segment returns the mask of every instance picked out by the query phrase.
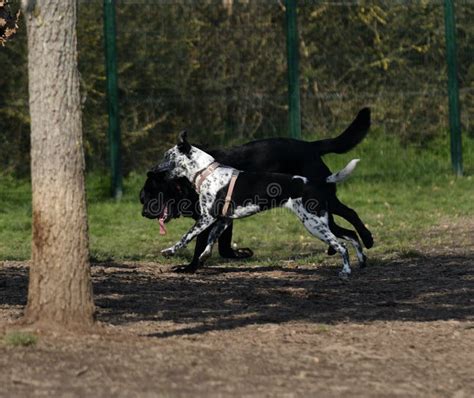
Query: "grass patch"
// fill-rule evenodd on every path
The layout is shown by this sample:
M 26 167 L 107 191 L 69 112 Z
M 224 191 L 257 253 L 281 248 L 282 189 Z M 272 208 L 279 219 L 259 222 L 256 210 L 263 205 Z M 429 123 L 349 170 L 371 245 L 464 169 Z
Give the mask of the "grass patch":
M 472 200 L 474 196 L 474 140 L 467 137 L 463 140 L 465 176 L 457 179 L 450 170 L 448 138 L 425 148 L 406 146 L 397 141 L 396 137 L 371 132 L 364 142 L 348 154 L 340 155 L 328 155 L 325 159 L 333 170 L 341 169 L 351 158 L 361 158 L 360 162 L 352 177 L 338 187 L 338 196 L 343 202 L 355 209 L 374 234 L 375 246 L 369 253 L 398 253 L 408 255 L 426 235 L 426 230 L 448 218 L 470 217 L 474 215 Z M 132 173 L 124 180 L 124 195 L 120 203 L 108 198 L 108 177 L 88 174 L 87 181 L 91 255 L 96 261 L 122 260 L 158 261 L 162 263 L 176 264 L 185 263 L 191 256 L 194 244 L 179 253 L 177 258 L 166 260 L 160 254 L 160 250 L 176 242 L 193 223 L 191 219 L 177 219 L 168 224 L 168 235 L 160 237 L 157 223 L 141 217 L 141 206 L 137 196 L 145 178 L 145 173 Z M 285 210 L 276 209 L 245 219 L 236 221 L 234 227 L 234 242 L 241 247 L 251 247 L 256 254 L 250 263 L 261 265 L 277 265 L 282 261 L 294 260 L 300 263 L 314 263 L 326 259 L 325 247 L 308 233 L 294 215 Z M 0 177 L 0 260 L 24 260 L 30 258 L 31 224 L 31 192 L 29 182 L 16 180 L 10 177 Z M 210 262 L 222 262 L 218 256 L 214 255 Z M 348 225 L 340 219 L 340 225 Z
M 33 346 L 37 344 L 38 338 L 37 336 L 31 333 L 27 332 L 16 331 L 14 332 L 10 332 L 5 335 L 3 339 L 4 344 L 8 346 L 17 347 L 22 347 Z
M 315 325 L 314 326 L 312 330 L 314 334 L 321 334 L 330 332 L 330 326 L 326 324 L 317 324 Z
M 398 257 L 401 259 L 413 259 L 420 258 L 424 256 L 423 253 L 417 250 L 413 249 L 403 249 L 398 253 Z

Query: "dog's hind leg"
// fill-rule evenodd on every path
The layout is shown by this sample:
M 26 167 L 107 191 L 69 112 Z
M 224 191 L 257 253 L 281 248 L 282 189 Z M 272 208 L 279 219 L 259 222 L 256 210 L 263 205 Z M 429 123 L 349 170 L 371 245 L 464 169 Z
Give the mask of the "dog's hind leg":
M 311 213 L 305 209 L 301 199 L 291 199 L 284 205 L 294 212 L 302 222 L 306 229 L 314 236 L 318 238 L 332 247 L 340 254 L 343 260 L 343 267 L 339 274 L 340 277 L 345 279 L 350 275 L 351 271 L 348 252 L 347 248 L 337 240 L 336 236 L 331 231 L 329 227 L 328 217 L 328 213 L 326 212 L 321 216 Z
M 345 219 L 353 225 L 360 236 L 366 248 L 371 248 L 374 243 L 373 238 L 371 232 L 367 228 L 354 210 L 341 203 L 337 197 L 334 197 L 334 200 L 330 201 L 329 205 L 331 212 Z
M 360 247 L 360 243 L 359 238 L 356 232 L 352 230 L 351 230 L 341 227 L 335 223 L 333 214 L 329 212 L 328 219 L 329 226 L 332 232 L 339 238 L 349 240 L 349 239 L 344 238 L 346 237 L 350 238 L 358 242 Z M 332 255 L 336 254 L 336 252 L 333 248 L 329 246 L 327 253 L 328 255 Z
M 341 227 L 334 222 L 334 217 L 329 213 L 328 223 L 329 221 L 329 227 L 332 232 L 339 238 L 346 240 L 350 242 L 354 248 L 356 252 L 360 268 L 364 268 L 366 266 L 366 262 L 367 258 L 363 251 L 362 245 L 361 245 L 357 235 L 354 231 Z
M 360 268 L 364 268 L 366 267 L 367 257 L 363 252 L 362 247 L 358 239 L 356 240 L 346 236 L 343 236 L 343 239 L 348 240 L 353 246 L 356 251 L 356 253 L 358 260 L 359 266 Z
M 221 235 L 232 222 L 232 220 L 228 219 L 220 219 L 214 223 L 208 237 L 207 246 L 201 254 L 199 258 L 200 261 L 204 261 L 207 258 L 212 254 L 212 248 L 214 244 Z

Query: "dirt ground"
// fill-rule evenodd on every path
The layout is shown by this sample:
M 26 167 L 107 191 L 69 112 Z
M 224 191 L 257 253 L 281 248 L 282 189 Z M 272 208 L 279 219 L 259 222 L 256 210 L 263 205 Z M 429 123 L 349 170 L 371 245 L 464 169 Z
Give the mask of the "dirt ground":
M 178 275 L 155 263 L 101 263 L 93 265 L 93 279 L 100 332 L 86 336 L 42 336 L 35 347 L 13 347 L 0 344 L 0 397 L 228 397 L 307 397 L 470 397 L 474 395 L 474 220 L 440 225 L 412 252 L 375 258 L 365 270 L 356 270 L 348 282 L 337 279 L 338 263 L 335 259 L 313 266 L 298 266 L 288 261 L 274 267 L 255 267 L 250 264 L 227 263 L 207 268 L 197 275 Z M 0 322 L 5 326 L 19 318 L 26 300 L 27 264 L 15 262 L 0 263 Z

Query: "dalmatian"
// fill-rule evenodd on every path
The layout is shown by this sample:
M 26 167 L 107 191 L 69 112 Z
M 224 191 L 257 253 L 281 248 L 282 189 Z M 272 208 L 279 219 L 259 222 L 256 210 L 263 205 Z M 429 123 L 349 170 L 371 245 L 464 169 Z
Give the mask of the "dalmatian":
M 345 280 L 351 273 L 348 251 L 345 245 L 339 241 L 331 230 L 328 210 L 330 201 L 335 197 L 335 184 L 346 179 L 354 170 L 359 159 L 353 159 L 342 170 L 329 176 L 323 181 L 309 184 L 306 177 L 275 173 L 253 172 L 241 172 L 231 167 L 217 164 L 212 156 L 188 142 L 186 130 L 180 133 L 177 145 L 168 150 L 158 168 L 161 172 L 166 172 L 169 179 L 185 177 L 192 183 L 199 196 L 199 202 L 201 213 L 194 226 L 174 245 L 161 251 L 164 256 L 173 256 L 179 249 L 183 248 L 195 237 L 207 228 L 211 227 L 206 247 L 200 257 L 201 262 L 211 255 L 214 243 L 234 219 L 244 218 L 269 209 L 279 207 L 287 208 L 295 214 L 310 233 L 332 247 L 342 257 L 343 267 L 338 275 Z M 365 265 L 366 257 L 359 242 L 350 237 L 341 236 L 354 246 L 361 268 Z

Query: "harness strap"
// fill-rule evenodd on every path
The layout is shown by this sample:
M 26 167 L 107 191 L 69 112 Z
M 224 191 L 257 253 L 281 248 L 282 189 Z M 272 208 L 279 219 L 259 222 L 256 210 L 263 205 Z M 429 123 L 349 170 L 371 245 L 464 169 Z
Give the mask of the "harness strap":
M 205 179 L 217 168 L 221 165 L 217 162 L 213 162 L 206 168 L 197 173 L 194 179 L 194 185 L 197 192 L 198 193 L 200 192 L 200 188 Z
M 233 174 L 232 174 L 225 199 L 224 206 L 222 210 L 222 216 L 226 216 L 227 213 L 230 205 L 235 184 L 236 181 L 240 172 L 238 170 L 234 170 Z

